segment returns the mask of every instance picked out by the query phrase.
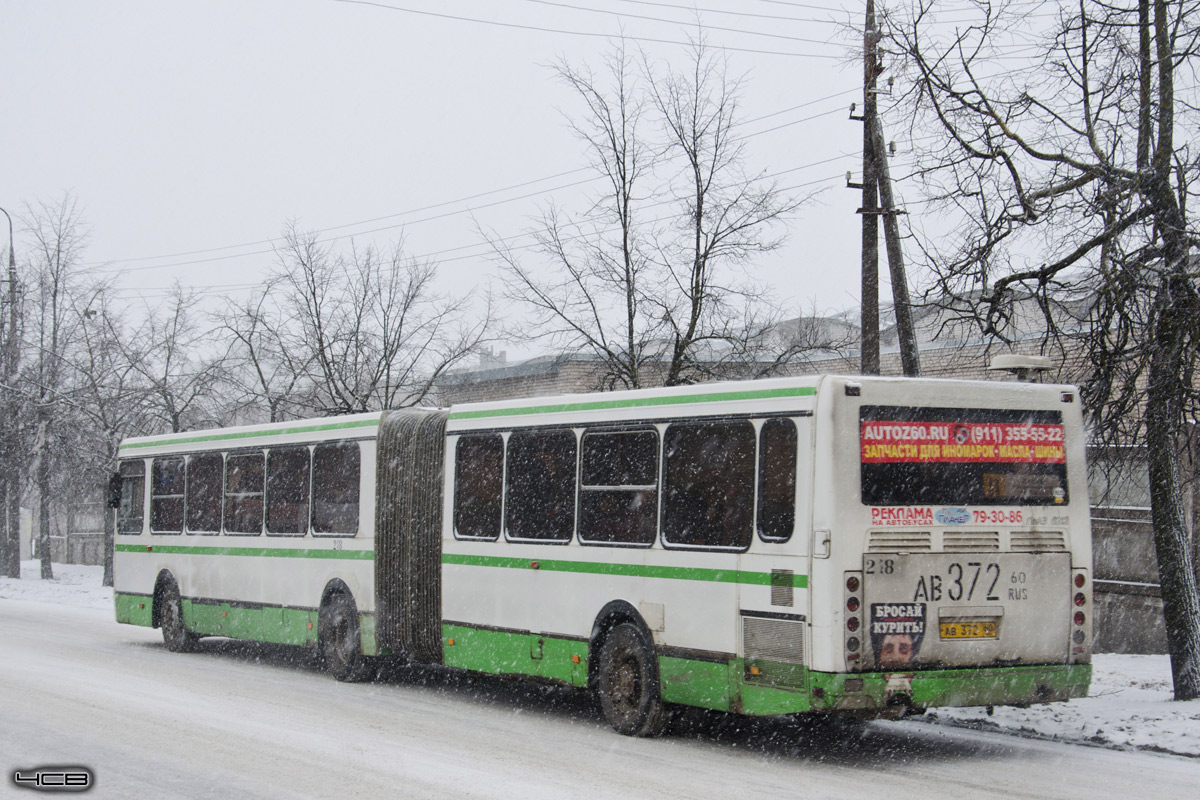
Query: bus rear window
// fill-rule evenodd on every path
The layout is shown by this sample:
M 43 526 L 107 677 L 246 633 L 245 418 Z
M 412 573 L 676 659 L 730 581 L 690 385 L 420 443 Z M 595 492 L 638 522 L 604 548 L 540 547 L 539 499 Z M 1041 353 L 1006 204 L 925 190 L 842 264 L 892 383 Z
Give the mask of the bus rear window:
M 1065 505 L 1068 501 L 1063 425 L 1060 412 L 982 409 L 920 408 L 866 405 L 860 409 L 860 448 L 862 503 L 869 505 Z

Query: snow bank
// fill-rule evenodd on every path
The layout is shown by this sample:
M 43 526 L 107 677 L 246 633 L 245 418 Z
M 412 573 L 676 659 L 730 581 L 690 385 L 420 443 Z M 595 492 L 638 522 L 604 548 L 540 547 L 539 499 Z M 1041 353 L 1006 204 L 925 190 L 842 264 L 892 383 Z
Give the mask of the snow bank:
M 1200 700 L 1187 702 L 1172 701 L 1169 659 L 1164 655 L 1125 655 L 1103 654 L 1094 656 L 1094 674 L 1090 698 L 1020 709 L 1000 707 L 990 717 L 983 708 L 932 710 L 908 724 L 946 725 L 991 730 L 1025 736 L 1120 749 L 1142 749 L 1200 758 Z M 23 561 L 21 580 L 0 578 L 0 599 L 104 609 L 112 608 L 112 589 L 101 586 L 102 567 L 53 564 L 54 579 L 42 582 L 38 561 Z
M 53 579 L 46 581 L 40 580 L 40 562 L 31 560 L 21 562 L 21 580 L 0 577 L 0 600 L 19 600 L 89 608 L 112 609 L 112 587 L 102 587 L 103 567 L 54 563 L 52 567 Z
M 1088 698 L 1027 708 L 996 708 L 991 717 L 982 708 L 930 710 L 921 720 L 925 722 L 1003 731 L 1029 736 L 1121 749 L 1142 749 L 1200 758 L 1200 701 L 1173 702 L 1169 657 L 1165 655 L 1132 655 L 1098 654 L 1093 656 L 1093 680 Z

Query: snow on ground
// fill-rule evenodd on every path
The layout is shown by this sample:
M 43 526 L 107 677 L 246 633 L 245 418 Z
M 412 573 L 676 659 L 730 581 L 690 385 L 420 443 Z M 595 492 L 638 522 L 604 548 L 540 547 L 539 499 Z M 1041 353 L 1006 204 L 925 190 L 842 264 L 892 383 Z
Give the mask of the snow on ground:
M 1142 749 L 1200 758 L 1200 701 L 1172 702 L 1169 658 L 1165 655 L 1132 655 L 1098 654 L 1093 657 L 1094 674 L 1089 698 L 1026 708 L 997 707 L 990 717 L 984 708 L 935 709 L 913 721 L 917 724 L 945 725 L 992 730 L 1025 736 L 1125 750 Z M 41 581 L 38 561 L 23 561 L 20 581 L 0 577 L 0 599 L 104 609 L 112 609 L 112 589 L 101 585 L 102 567 L 53 564 L 53 580 Z
M 990 717 L 984 708 L 938 709 L 929 711 L 922 719 L 931 723 L 996 730 L 1024 735 L 1120 749 L 1142 749 L 1200 758 L 1200 700 L 1173 702 L 1169 657 L 1165 655 L 1137 655 L 1095 654 L 1093 658 L 1093 681 L 1087 698 L 1026 708 L 998 707 Z
M 79 607 L 113 609 L 112 587 L 102 587 L 103 567 L 97 566 L 52 563 L 52 579 L 47 581 L 40 580 L 40 561 L 30 560 L 21 562 L 21 577 L 19 581 L 0 576 L 0 600 L 14 600 L 49 603 Z

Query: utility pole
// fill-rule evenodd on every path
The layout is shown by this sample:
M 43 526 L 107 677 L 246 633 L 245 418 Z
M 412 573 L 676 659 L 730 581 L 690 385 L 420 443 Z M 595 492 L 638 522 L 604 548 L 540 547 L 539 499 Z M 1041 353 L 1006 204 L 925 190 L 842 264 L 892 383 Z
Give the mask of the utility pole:
M 878 74 L 878 62 L 876 52 L 878 37 L 875 27 L 874 0 L 867 0 L 864 40 L 864 113 L 862 117 L 854 117 L 852 108 L 851 118 L 864 121 L 862 182 L 860 186 L 862 193 L 860 213 L 862 224 L 861 267 L 860 374 L 877 376 L 880 372 L 880 340 L 878 294 L 878 176 L 869 122 L 877 115 L 876 87 Z M 848 186 L 857 187 L 848 180 Z
M 4 360 L 3 412 L 5 416 L 0 444 L 3 449 L 3 471 L 4 495 L 0 500 L 5 504 L 5 525 L 3 533 L 3 563 L 0 567 L 6 576 L 12 578 L 20 578 L 20 473 L 17 463 L 19 444 L 17 431 L 18 406 L 15 399 L 15 391 L 19 352 L 18 311 L 18 290 L 12 220 L 7 211 L 0 208 L 8 220 L 10 245 L 8 263 L 9 312 Z
M 876 114 L 871 129 L 873 149 L 877 156 L 879 189 L 893 296 L 893 301 L 903 373 L 906 377 L 920 377 L 920 365 L 904 263 L 897 218 L 900 211 L 895 207 L 881 121 Z
M 857 211 L 862 217 L 862 273 L 860 373 L 869 375 L 880 373 L 878 263 L 878 218 L 883 220 L 903 374 L 915 377 L 921 374 L 897 218 L 901 211 L 895 207 L 881 121 L 878 112 L 878 78 L 882 70 L 878 57 L 878 43 L 882 35 L 877 27 L 874 0 L 867 0 L 864 30 L 864 111 L 861 117 L 855 116 L 851 105 L 851 118 L 863 122 L 863 179 L 861 184 L 847 183 L 850 188 L 862 188 L 862 207 Z

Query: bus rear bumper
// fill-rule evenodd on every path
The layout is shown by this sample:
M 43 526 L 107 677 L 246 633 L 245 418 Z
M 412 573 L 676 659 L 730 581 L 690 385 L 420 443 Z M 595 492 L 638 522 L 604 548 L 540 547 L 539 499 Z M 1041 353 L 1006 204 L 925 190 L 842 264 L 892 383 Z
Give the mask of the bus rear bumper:
M 846 712 L 867 716 L 898 717 L 910 711 L 938 707 L 1028 705 L 1060 701 L 1087 696 L 1092 672 L 1091 664 L 1074 664 L 913 671 L 909 673 L 882 673 L 838 674 L 810 672 L 812 711 Z

